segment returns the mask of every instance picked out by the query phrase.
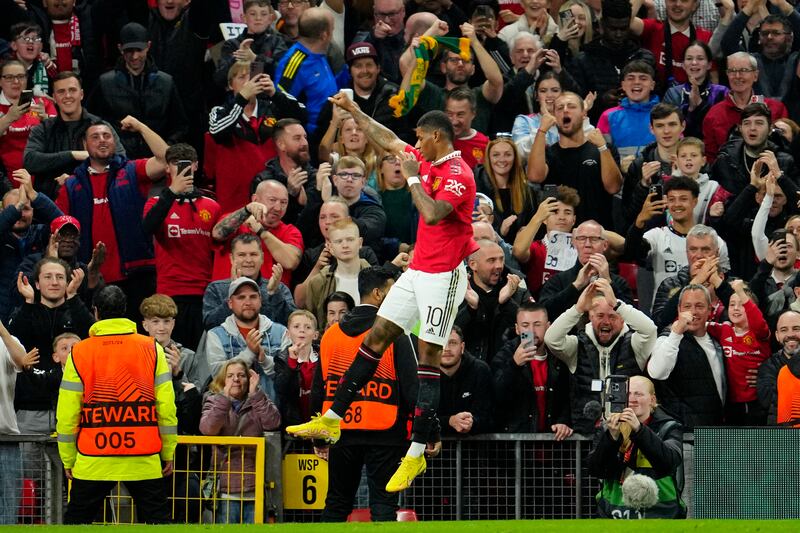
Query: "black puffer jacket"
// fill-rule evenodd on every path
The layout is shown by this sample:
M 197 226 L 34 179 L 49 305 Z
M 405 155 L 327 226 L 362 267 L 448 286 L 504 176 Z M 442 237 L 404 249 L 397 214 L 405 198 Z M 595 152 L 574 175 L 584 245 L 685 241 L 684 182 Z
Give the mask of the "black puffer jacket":
M 103 74 L 90 96 L 86 107 L 92 112 L 109 121 L 115 129 L 125 146 L 129 160 L 152 156 L 150 150 L 142 137 L 139 133 L 121 130 L 120 121 L 128 115 L 135 117 L 154 131 L 169 145 L 184 141 L 188 133 L 188 124 L 181 97 L 171 75 L 158 70 L 150 58 L 141 76 L 134 77 L 129 74 L 121 58 L 115 69 Z
M 279 60 L 288 50 L 287 42 L 284 36 L 271 30 L 259 34 L 252 34 L 246 31 L 234 38 L 226 40 L 222 46 L 220 58 L 213 76 L 214 83 L 220 88 L 224 88 L 228 86 L 227 78 L 229 69 L 236 61 L 233 54 L 245 39 L 253 39 L 250 49 L 256 54 L 255 62 L 263 64 L 263 72 L 269 75 L 274 79 L 274 70 Z
M 520 338 L 516 337 L 506 342 L 492 360 L 491 366 L 495 393 L 496 417 L 495 423 L 499 431 L 529 433 L 537 432 L 539 427 L 539 416 L 531 366 L 527 364 L 520 366 L 515 363 L 513 356 L 520 343 Z M 553 424 L 564 424 L 571 426 L 569 409 L 570 405 L 570 374 L 564 363 L 552 355 L 548 355 L 548 371 L 546 387 L 545 419 L 544 423 L 545 431 L 549 431 Z
M 467 350 L 462 355 L 461 365 L 453 375 L 449 377 L 442 372 L 440 390 L 440 403 L 437 412 L 443 435 L 461 435 L 449 423 L 449 417 L 462 412 L 468 412 L 472 414 L 474 424 L 468 434 L 472 435 L 491 431 L 494 425 L 492 415 L 494 411 L 494 401 L 491 372 L 487 364 L 471 355 Z
M 712 176 L 724 189 L 736 196 L 746 188 L 750 182 L 750 170 L 744 165 L 744 140 L 740 137 L 734 137 L 727 141 L 720 149 L 712 168 Z M 785 175 L 793 179 L 796 173 L 793 157 L 784 151 L 778 146 L 769 140 L 764 150 L 772 150 L 775 154 L 780 168 Z

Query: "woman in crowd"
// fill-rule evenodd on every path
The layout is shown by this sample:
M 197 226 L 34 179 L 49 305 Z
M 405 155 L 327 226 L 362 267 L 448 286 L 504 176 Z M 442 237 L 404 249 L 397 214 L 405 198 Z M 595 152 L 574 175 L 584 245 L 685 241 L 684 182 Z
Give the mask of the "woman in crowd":
M 704 118 L 712 106 L 725 98 L 729 89 L 725 86 L 712 83 L 711 77 L 712 61 L 712 55 L 709 47 L 706 43 L 699 41 L 694 41 L 685 49 L 683 60 L 688 79 L 686 83 L 669 88 L 664 97 L 663 102 L 675 105 L 681 109 L 686 121 L 684 136 L 703 137 L 702 128 Z
M 362 160 L 366 167 L 367 186 L 377 190 L 377 173 L 380 160 L 379 155 L 374 146 L 368 142 L 365 132 L 359 127 L 355 120 L 337 106 L 334 106 L 330 124 L 320 142 L 318 154 L 320 162 L 328 161 L 332 152 L 336 152 L 340 156 L 355 156 Z
M 584 44 L 592 41 L 594 35 L 591 9 L 582 0 L 569 0 L 560 6 L 559 10 L 558 31 L 550 43 L 550 47 L 558 52 L 562 65 L 567 65 L 577 55 Z
M 647 377 L 635 376 L 630 378 L 628 385 L 628 406 L 621 413 L 612 413 L 603 428 L 598 429 L 592 450 L 588 458 L 589 473 L 602 479 L 602 486 L 597 498 L 599 514 L 604 518 L 686 518 L 686 508 L 680 497 L 682 484 L 683 427 L 658 406 L 653 383 Z M 631 508 L 623 502 L 624 483 L 633 474 L 640 474 L 652 478 L 658 488 L 656 504 L 644 509 Z
M 475 179 L 478 192 L 485 194 L 494 202 L 494 227 L 506 242 L 513 243 L 518 229 L 527 224 L 536 210 L 535 194 L 528 181 L 515 144 L 510 137 L 498 137 L 487 144 L 485 163 L 475 168 Z
M 209 386 L 209 393 L 204 402 L 199 431 L 204 435 L 215 436 L 261 436 L 264 432 L 279 429 L 282 420 L 277 407 L 259 388 L 259 376 L 242 359 L 234 358 L 225 362 Z M 255 487 L 255 448 L 228 446 L 227 449 L 215 447 L 214 462 L 220 475 L 217 489 L 219 498 L 215 516 L 215 523 L 254 523 Z

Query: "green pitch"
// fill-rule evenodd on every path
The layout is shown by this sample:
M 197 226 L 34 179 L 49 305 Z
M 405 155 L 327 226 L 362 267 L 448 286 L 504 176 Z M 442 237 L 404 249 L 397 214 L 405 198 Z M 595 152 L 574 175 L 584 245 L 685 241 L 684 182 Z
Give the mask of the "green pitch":
M 435 522 L 395 523 L 300 524 L 270 524 L 261 526 L 245 525 L 199 525 L 157 526 L 160 533 L 250 533 L 268 528 L 290 533 L 414 533 L 418 532 L 441 533 L 515 533 L 519 532 L 554 533 L 574 533 L 578 532 L 603 533 L 645 533 L 682 532 L 713 533 L 718 532 L 755 533 L 798 532 L 798 523 L 791 521 L 745 521 L 727 520 L 723 521 L 701 520 L 668 521 L 654 520 L 630 521 L 576 520 L 547 521 L 543 520 L 531 521 L 512 521 Z M 87 526 L 35 526 L 35 533 L 67 533 L 85 530 Z M 144 526 L 105 526 L 107 533 L 142 533 Z

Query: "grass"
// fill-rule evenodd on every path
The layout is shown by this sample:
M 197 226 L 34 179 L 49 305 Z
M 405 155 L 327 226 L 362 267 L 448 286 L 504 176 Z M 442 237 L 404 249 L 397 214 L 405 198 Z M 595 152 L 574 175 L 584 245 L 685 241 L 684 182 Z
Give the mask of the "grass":
M 368 533 L 414 532 L 459 533 L 510 533 L 534 531 L 538 533 L 565 533 L 586 532 L 609 533 L 654 533 L 681 531 L 703 533 L 730 531 L 741 533 L 797 531 L 798 523 L 789 520 L 781 521 L 695 520 L 673 521 L 653 520 L 631 521 L 580 520 L 533 520 L 510 521 L 433 522 L 318 524 L 289 523 L 260 526 L 246 525 L 190 525 L 158 526 L 158 531 L 168 533 L 200 533 L 204 531 L 211 533 L 227 533 L 250 532 L 268 527 L 274 527 L 282 532 L 295 533 Z M 36 533 L 62 533 L 79 531 L 87 526 L 35 526 Z M 144 526 L 136 525 L 104 526 L 112 533 L 141 533 Z

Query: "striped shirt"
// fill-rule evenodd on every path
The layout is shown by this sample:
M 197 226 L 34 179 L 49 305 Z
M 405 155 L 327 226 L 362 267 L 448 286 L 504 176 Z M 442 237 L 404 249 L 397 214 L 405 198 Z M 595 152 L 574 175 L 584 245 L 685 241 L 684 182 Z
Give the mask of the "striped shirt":
M 294 96 L 297 100 L 305 104 L 308 112 L 308 122 L 305 127 L 308 134 L 313 133 L 317 125 L 317 119 L 321 109 L 329 97 L 335 94 L 338 90 L 334 75 L 328 62 L 326 55 L 313 53 L 297 41 L 279 61 L 276 71 L 276 84 L 279 89 Z

